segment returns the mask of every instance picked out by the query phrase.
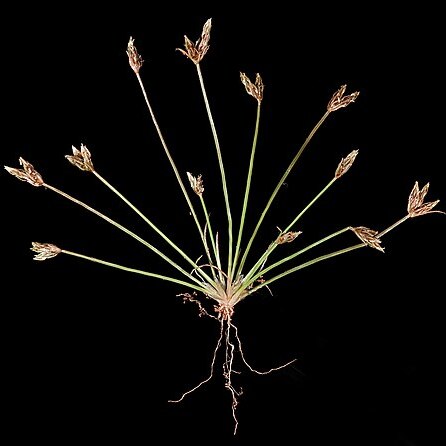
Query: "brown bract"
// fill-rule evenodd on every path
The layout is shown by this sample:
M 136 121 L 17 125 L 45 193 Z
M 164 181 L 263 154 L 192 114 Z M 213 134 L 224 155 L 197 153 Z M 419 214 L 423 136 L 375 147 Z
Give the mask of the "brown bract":
M 141 68 L 143 64 L 143 60 L 139 53 L 134 45 L 134 40 L 131 36 L 128 43 L 126 54 L 127 53 L 129 59 L 129 63 L 135 74 L 138 74 L 140 69 Z
M 202 195 L 204 191 L 204 187 L 202 177 L 201 175 L 198 175 L 198 177 L 194 177 L 190 172 L 187 172 L 187 174 L 191 187 L 195 193 L 199 196 L 201 196 Z
M 276 243 L 279 244 L 290 243 L 294 241 L 302 232 L 300 231 L 296 232 L 292 231 L 290 231 L 280 235 L 279 236 L 276 240 Z
M 34 260 L 41 261 L 48 260 L 46 259 L 52 258 L 58 255 L 62 250 L 53 244 L 45 243 L 32 242 L 32 247 L 30 248 L 32 251 L 38 253 L 34 256 Z
M 178 48 L 177 49 L 196 64 L 199 64 L 207 52 L 209 48 L 210 35 L 211 25 L 211 19 L 208 19 L 204 25 L 201 36 L 194 44 L 185 34 L 185 50 Z
M 352 227 L 350 228 L 363 243 L 384 253 L 384 249 L 381 245 L 381 240 L 377 237 L 378 231 L 373 230 L 363 226 L 358 227 Z
M 23 169 L 12 168 L 7 166 L 4 166 L 8 173 L 9 173 L 17 178 L 22 181 L 25 181 L 34 186 L 37 187 L 44 185 L 44 182 L 41 176 L 34 168 L 32 164 L 20 157 L 19 160 L 20 163 L 23 167 Z
M 264 85 L 261 77 L 259 73 L 256 74 L 256 79 L 254 84 L 245 73 L 241 72 L 240 73 L 241 80 L 246 89 L 247 93 L 257 99 L 258 103 L 262 103 L 261 102 L 263 98 Z
M 335 173 L 335 178 L 337 179 L 339 178 L 347 172 L 353 164 L 357 155 L 359 151 L 357 150 L 353 150 L 346 158 L 342 158 L 339 164 Z
M 73 155 L 66 155 L 65 158 L 72 164 L 84 171 L 93 172 L 94 168 L 91 158 L 91 154 L 85 145 L 81 144 L 81 149 L 79 150 L 74 146 L 72 146 Z
M 344 96 L 346 89 L 347 85 L 342 85 L 338 91 L 333 95 L 327 106 L 327 111 L 332 112 L 344 107 L 348 106 L 349 104 L 354 102 L 359 95 L 359 92 L 355 92 L 349 95 Z
M 424 203 L 425 195 L 426 197 L 429 187 L 429 182 L 420 191 L 419 186 L 417 181 L 415 184 L 410 194 L 407 208 L 408 214 L 411 218 L 424 215 L 431 213 L 440 213 L 444 214 L 446 213 L 438 210 L 434 211 L 432 209 L 438 204 L 440 200 Z

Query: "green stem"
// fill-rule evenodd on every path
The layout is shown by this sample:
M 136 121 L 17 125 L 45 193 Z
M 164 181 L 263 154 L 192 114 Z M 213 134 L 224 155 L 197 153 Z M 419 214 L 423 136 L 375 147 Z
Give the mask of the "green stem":
M 397 221 L 393 224 L 391 225 L 376 236 L 378 238 L 380 238 L 398 226 L 411 217 L 408 215 L 405 216 Z
M 214 237 L 214 236 L 210 220 L 206 205 L 202 195 L 200 195 L 200 200 L 206 219 L 207 226 L 209 233 L 209 237 L 211 240 L 212 247 L 213 249 L 213 253 L 216 260 L 217 266 L 219 270 L 219 274 L 220 280 L 221 282 L 223 279 L 223 277 L 221 273 L 221 262 Z M 211 258 L 210 261 L 212 263 Z M 212 271 L 214 272 L 213 268 Z
M 62 196 L 79 205 L 111 224 L 138 241 L 150 249 L 179 271 L 190 279 L 197 283 L 201 286 L 201 282 L 182 268 L 172 260 L 152 245 L 125 227 L 111 219 L 95 209 L 89 206 L 81 201 L 58 189 L 50 185 L 45 183 L 44 186 L 48 189 Z
M 63 249 L 61 252 L 66 254 L 80 258 L 107 266 L 125 271 L 134 273 L 146 276 L 160 279 L 182 285 L 207 294 L 207 290 L 192 283 L 183 281 L 178 279 L 163 275 L 152 273 L 137 269 L 123 266 L 121 265 L 106 261 Z
M 265 281 L 264 282 L 248 291 L 248 294 L 251 294 L 263 287 L 287 275 L 319 262 L 360 248 L 368 246 L 367 244 L 361 243 L 319 257 L 297 266 L 282 273 L 272 278 Z M 254 280 L 273 268 L 295 257 L 305 251 L 325 241 L 350 229 L 350 226 L 332 234 L 299 252 L 274 264 L 263 270 L 251 281 L 252 284 Z M 386 234 L 407 220 L 411 216 L 407 215 L 394 223 L 377 235 L 378 239 L 379 238 Z M 239 294 L 238 290 L 237 294 Z
M 355 250 L 367 246 L 366 244 L 360 243 L 331 253 L 318 257 L 307 262 L 297 266 L 282 273 L 272 278 L 267 280 L 261 284 L 249 290 L 248 294 L 251 294 L 263 287 L 264 287 L 281 278 L 302 269 L 324 260 Z
M 311 207 L 331 186 L 336 180 L 334 177 L 310 202 L 294 219 L 280 234 L 283 234 L 289 231 L 295 224 Z M 267 249 L 247 274 L 245 280 L 250 281 L 250 277 L 261 267 L 269 256 L 276 248 L 279 245 L 275 242 L 272 242 Z M 337 233 L 334 234 L 337 235 Z
M 336 180 L 336 178 L 333 178 L 313 199 L 295 218 L 284 230 L 283 232 L 285 233 L 289 231 L 295 224 L 310 208 L 334 183 Z
M 258 279 L 269 271 L 287 262 L 325 242 L 351 229 L 350 227 L 346 227 L 331 234 L 307 246 L 301 250 L 294 253 L 278 261 L 264 269 L 256 273 L 258 265 L 256 269 L 253 268 L 248 274 L 244 282 L 243 281 L 243 286 L 238 289 L 235 298 L 236 299 L 241 293 Z M 275 243 L 274 246 L 278 246 Z
M 218 137 L 215 126 L 206 91 L 203 78 L 199 64 L 196 64 L 197 71 L 204 101 L 213 136 L 219 164 L 223 191 L 226 209 L 228 224 L 228 272 L 227 270 L 228 277 L 231 277 L 232 265 L 233 234 L 232 223 L 232 218 L 228 194 L 225 171 Z
M 137 78 L 154 125 L 158 134 L 160 140 L 165 152 L 173 170 L 179 185 L 189 207 L 192 216 L 195 222 L 201 238 L 203 244 L 205 243 L 203 231 L 198 220 L 197 216 L 189 196 L 180 175 L 163 136 L 152 108 L 146 91 L 143 83 L 139 73 L 135 73 Z
M 266 273 L 271 270 L 299 256 L 321 244 L 337 236 L 338 236 L 347 231 L 350 230 L 350 227 L 346 227 L 327 236 L 307 246 L 301 250 L 286 257 L 270 265 L 264 269 L 260 271 L 253 277 L 252 282 L 253 282 Z
M 234 258 L 233 270 L 235 270 L 238 259 L 244 226 L 249 196 L 251 184 L 254 161 L 255 153 L 257 144 L 259 127 L 261 111 L 261 103 L 259 100 L 258 102 L 256 120 L 254 134 L 251 151 L 251 155 L 249 164 L 249 168 L 247 178 L 244 198 L 239 230 Z M 230 278 L 232 282 L 232 277 L 230 277 Z
M 105 185 L 123 201 L 139 216 L 159 235 L 189 263 L 192 266 L 196 269 L 198 273 L 202 275 L 204 278 L 212 283 L 212 279 L 200 269 L 196 263 L 168 237 L 149 219 L 114 187 L 100 175 L 97 171 L 93 171 L 94 175 Z
M 252 235 L 249 241 L 239 266 L 237 275 L 240 275 L 243 269 L 246 259 L 251 248 L 252 244 L 263 221 L 271 205 L 286 179 L 299 158 L 309 143 L 316 132 L 331 112 L 327 111 L 318 122 L 314 127 L 296 154 L 287 168 L 276 186 L 265 207 L 260 217 Z

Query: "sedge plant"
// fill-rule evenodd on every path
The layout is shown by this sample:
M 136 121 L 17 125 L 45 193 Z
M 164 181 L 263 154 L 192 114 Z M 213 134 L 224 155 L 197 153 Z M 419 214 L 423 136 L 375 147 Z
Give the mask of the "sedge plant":
M 188 172 L 182 174 L 175 163 L 158 122 L 140 73 L 144 61 L 135 46 L 132 38 L 128 41 L 127 52 L 130 66 L 136 77 L 162 147 L 167 157 L 195 224 L 202 247 L 203 261 L 194 260 L 167 234 L 102 176 L 93 164 L 90 151 L 82 144 L 79 149 L 73 146 L 71 155 L 65 155 L 68 161 L 81 170 L 93 175 L 146 223 L 166 244 L 166 249 L 162 250 L 96 209 L 46 182 L 30 162 L 20 158 L 21 168 L 4 167 L 10 174 L 37 187 L 42 187 L 71 201 L 112 225 L 148 248 L 170 265 L 174 271 L 171 276 L 122 265 L 46 243 L 33 242 L 31 249 L 36 253 L 33 259 L 41 261 L 63 254 L 117 269 L 173 283 L 184 288 L 178 296 L 197 305 L 200 315 L 215 319 L 221 328 L 212 357 L 209 376 L 171 402 L 180 402 L 188 395 L 202 386 L 212 378 L 219 351 L 223 351 L 223 374 L 226 388 L 231 394 L 231 405 L 235 434 L 238 424 L 236 409 L 242 391 L 233 384 L 233 365 L 237 352 L 242 363 L 253 373 L 265 374 L 287 366 L 295 360 L 266 371 L 258 371 L 247 362 L 233 317 L 237 305 L 245 299 L 278 280 L 307 267 L 365 247 L 371 247 L 384 253 L 381 238 L 408 219 L 436 212 L 443 213 L 434 209 L 440 200 L 425 202 L 429 183 L 420 189 L 417 181 L 410 193 L 407 208 L 407 213 L 382 231 L 373 230 L 365 226 L 341 228 L 303 247 L 298 248 L 290 255 L 273 257 L 273 253 L 284 244 L 293 243 L 300 234 L 297 224 L 305 214 L 352 166 L 358 154 L 358 150 L 353 150 L 341 160 L 324 186 L 268 244 L 264 244 L 264 253 L 252 262 L 249 255 L 263 221 L 283 185 L 315 134 L 326 120 L 335 112 L 350 105 L 358 98 L 359 92 L 346 94 L 346 85 L 341 86 L 332 96 L 321 116 L 301 146 L 294 153 L 261 212 L 249 237 L 245 231 L 262 107 L 264 85 L 261 76 L 257 73 L 253 82 L 245 73 L 240 73 L 241 81 L 247 92 L 256 102 L 256 117 L 242 206 L 235 226 L 228 191 L 223 155 L 215 125 L 201 67 L 201 63 L 209 48 L 211 25 L 210 18 L 204 26 L 200 37 L 195 43 L 185 36 L 184 48 L 178 50 L 191 61 L 195 68 L 216 151 L 227 223 L 225 238 L 227 245 L 222 247 L 205 200 L 205 188 L 202 176 Z M 359 240 L 342 248 L 300 263 L 299 256 L 345 233 L 353 233 Z M 181 263 L 174 261 L 171 254 L 166 252 L 167 247 L 180 255 Z

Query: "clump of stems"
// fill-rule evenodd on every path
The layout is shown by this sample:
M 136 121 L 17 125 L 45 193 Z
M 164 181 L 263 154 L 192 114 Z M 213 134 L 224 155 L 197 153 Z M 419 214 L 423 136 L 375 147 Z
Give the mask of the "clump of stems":
M 445 213 L 434 209 L 440 200 L 425 203 L 429 182 L 421 190 L 416 182 L 409 196 L 406 214 L 380 232 L 364 226 L 348 226 L 337 230 L 296 250 L 290 255 L 279 257 L 270 262 L 276 249 L 285 244 L 294 243 L 302 233 L 296 225 L 310 208 L 339 180 L 350 170 L 358 154 L 358 150 L 353 150 L 342 159 L 322 189 L 280 230 L 264 248 L 263 253 L 255 260 L 250 259 L 249 254 L 259 230 L 279 191 L 317 131 L 333 113 L 352 104 L 358 98 L 359 92 L 354 92 L 346 95 L 346 85 L 342 85 L 332 96 L 320 117 L 300 147 L 295 150 L 259 216 L 250 235 L 245 235 L 245 222 L 247 217 L 264 93 L 264 86 L 261 76 L 257 73 L 253 82 L 244 72 L 239 74 L 246 91 L 256 102 L 256 115 L 251 149 L 238 228 L 234 226 L 223 160 L 223 156 L 200 65 L 210 47 L 211 18 L 205 23 L 200 37 L 195 43 L 185 36 L 184 49 L 178 49 L 195 65 L 199 87 L 206 111 L 215 147 L 227 220 L 225 257 L 221 251 L 218 233 L 214 230 L 205 200 L 205 186 L 203 176 L 190 173 L 181 174 L 172 156 L 158 122 L 140 73 L 144 61 L 135 46 L 133 37 L 128 41 L 127 52 L 130 66 L 136 77 L 159 139 L 196 226 L 198 235 L 206 261 L 200 264 L 195 261 L 167 234 L 101 175 L 93 164 L 92 155 L 85 145 L 81 144 L 80 149 L 72 146 L 72 154 L 66 156 L 67 160 L 82 171 L 93 175 L 136 214 L 174 251 L 183 259 L 182 264 L 172 260 L 171 256 L 124 226 L 87 204 L 46 182 L 30 162 L 20 158 L 21 168 L 4 167 L 10 174 L 37 187 L 42 187 L 63 197 L 82 207 L 123 232 L 155 253 L 177 273 L 168 275 L 126 266 L 58 247 L 52 244 L 33 242 L 31 250 L 35 253 L 34 259 L 42 261 L 64 254 L 117 269 L 167 281 L 186 288 L 180 295 L 184 300 L 198 305 L 200 315 L 215 319 L 220 325 L 220 333 L 212 356 L 210 372 L 207 378 L 172 402 L 179 402 L 212 378 L 218 351 L 224 349 L 223 372 L 226 387 L 231 395 L 235 434 L 238 424 L 236 410 L 242 390 L 233 384 L 233 365 L 237 351 L 241 361 L 250 371 L 261 374 L 269 373 L 291 364 L 295 360 L 263 372 L 257 371 L 247 362 L 233 317 L 236 305 L 244 299 L 280 279 L 312 265 L 367 246 L 383 252 L 382 237 L 408 219 L 432 213 Z M 349 232 L 355 233 L 361 243 L 348 244 L 342 248 L 297 264 L 298 257 L 329 241 Z M 190 190 L 196 195 L 194 199 L 199 201 L 198 211 L 190 195 Z

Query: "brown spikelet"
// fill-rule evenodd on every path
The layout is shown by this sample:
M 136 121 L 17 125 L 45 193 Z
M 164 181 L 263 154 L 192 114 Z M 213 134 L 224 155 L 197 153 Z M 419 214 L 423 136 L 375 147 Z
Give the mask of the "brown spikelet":
M 44 182 L 41 176 L 34 168 L 32 164 L 20 157 L 19 160 L 20 163 L 23 167 L 23 169 L 12 168 L 7 166 L 4 166 L 8 173 L 9 173 L 17 178 L 22 181 L 25 181 L 34 186 L 37 187 L 44 185 Z
M 94 168 L 91 158 L 91 154 L 85 145 L 81 143 L 81 149 L 79 150 L 74 146 L 72 146 L 73 155 L 66 155 L 65 158 L 71 163 L 80 169 L 84 171 L 93 172 Z
M 202 195 L 204 191 L 204 187 L 202 177 L 200 174 L 198 177 L 194 177 L 190 172 L 187 172 L 187 174 L 191 187 L 195 193 L 199 196 L 201 196 Z
M 343 175 L 350 169 L 354 162 L 359 151 L 358 150 L 354 150 L 349 154 L 348 154 L 346 158 L 342 158 L 339 164 L 335 173 L 335 178 L 337 179 L 341 177 Z
M 378 231 L 373 230 L 363 226 L 358 227 L 349 227 L 363 243 L 384 253 L 384 249 L 381 245 L 381 240 L 377 237 Z
M 359 92 L 355 92 L 349 95 L 344 96 L 346 89 L 347 85 L 342 85 L 339 89 L 332 97 L 327 106 L 327 111 L 332 112 L 347 106 L 351 103 L 355 101 L 359 94 Z
M 143 60 L 139 53 L 134 45 L 134 40 L 131 36 L 130 38 L 127 46 L 127 50 L 126 52 L 128 56 L 129 60 L 129 63 L 135 74 L 138 74 L 140 69 L 141 68 L 143 64 Z
M 419 186 L 417 180 L 410 194 L 407 208 L 408 214 L 411 218 L 424 215 L 431 213 L 440 213 L 444 214 L 446 213 L 438 210 L 434 211 L 432 209 L 438 204 L 440 200 L 424 203 L 425 196 L 426 196 L 429 189 L 429 183 L 426 183 L 424 187 L 420 191 Z
M 41 261 L 57 256 L 62 250 L 53 244 L 45 243 L 32 242 L 32 247 L 30 248 L 32 251 L 38 253 L 34 256 L 34 260 Z
M 276 243 L 279 244 L 290 243 L 294 241 L 302 232 L 301 231 L 293 232 L 295 231 L 290 231 L 279 235 L 280 236 L 276 239 Z
M 177 49 L 196 64 L 199 64 L 207 52 L 209 48 L 210 34 L 212 22 L 212 19 L 208 19 L 205 23 L 203 27 L 202 33 L 200 38 L 194 43 L 186 36 L 184 36 L 185 40 L 185 50 L 178 48 Z
M 263 98 L 264 85 L 261 77 L 259 73 L 256 74 L 256 79 L 254 84 L 245 73 L 241 72 L 240 73 L 241 80 L 246 89 L 247 93 L 257 99 L 258 103 L 262 103 L 261 102 Z

